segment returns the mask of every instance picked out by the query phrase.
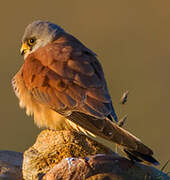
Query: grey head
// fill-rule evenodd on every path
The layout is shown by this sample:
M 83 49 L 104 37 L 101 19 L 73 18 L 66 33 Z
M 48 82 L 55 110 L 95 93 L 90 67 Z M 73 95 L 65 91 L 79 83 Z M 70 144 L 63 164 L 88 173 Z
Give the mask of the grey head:
M 23 57 L 26 58 L 29 54 L 33 52 L 39 48 L 44 46 L 53 41 L 57 38 L 60 32 L 64 32 L 64 30 L 59 26 L 50 22 L 46 21 L 43 21 L 39 20 L 33 22 L 26 27 L 22 40 L 21 54 L 25 56 Z

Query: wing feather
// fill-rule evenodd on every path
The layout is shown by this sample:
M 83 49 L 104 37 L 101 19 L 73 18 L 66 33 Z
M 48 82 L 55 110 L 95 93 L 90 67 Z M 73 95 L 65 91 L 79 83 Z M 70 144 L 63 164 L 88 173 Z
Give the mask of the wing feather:
M 24 64 L 22 68 L 24 82 L 26 86 L 37 100 L 43 103 L 56 110 L 65 109 L 65 111 L 78 111 L 103 119 L 109 115 L 115 114 L 112 106 L 112 102 L 107 88 L 102 68 L 95 55 L 84 46 L 77 41 L 72 39 L 72 44 L 68 39 L 73 37 L 68 36 L 65 41 L 57 40 L 53 43 L 47 45 L 47 46 L 40 48 L 36 51 L 28 56 L 25 60 Z

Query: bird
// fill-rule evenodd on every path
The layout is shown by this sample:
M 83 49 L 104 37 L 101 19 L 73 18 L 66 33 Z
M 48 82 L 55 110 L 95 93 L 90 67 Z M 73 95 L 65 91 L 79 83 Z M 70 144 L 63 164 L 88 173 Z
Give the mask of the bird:
M 159 163 L 153 156 L 153 151 L 138 138 L 128 131 L 118 125 L 118 118 L 113 107 L 111 97 L 108 90 L 102 66 L 99 61 L 97 56 L 93 51 L 86 47 L 83 43 L 58 25 L 48 21 L 42 20 L 35 20 L 26 27 L 21 43 L 22 45 L 20 51 L 24 58 L 23 64 L 12 80 L 12 85 L 15 93 L 19 100 L 20 107 L 26 109 L 26 115 L 34 115 L 34 120 L 38 127 L 43 127 L 55 130 L 67 130 L 76 131 L 87 136 L 92 139 L 110 149 L 114 151 L 114 143 L 118 145 L 123 152 L 133 161 L 148 163 L 151 165 L 158 165 Z

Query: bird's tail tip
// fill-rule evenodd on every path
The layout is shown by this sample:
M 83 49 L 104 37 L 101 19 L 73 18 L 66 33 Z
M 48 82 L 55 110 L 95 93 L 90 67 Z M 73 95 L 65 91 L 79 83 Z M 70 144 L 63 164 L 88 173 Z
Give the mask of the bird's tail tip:
M 153 155 L 147 155 L 136 151 L 132 151 L 127 149 L 124 149 L 124 151 L 127 155 L 132 161 L 142 162 L 146 164 L 152 164 L 156 166 L 161 164 L 153 157 L 151 156 Z

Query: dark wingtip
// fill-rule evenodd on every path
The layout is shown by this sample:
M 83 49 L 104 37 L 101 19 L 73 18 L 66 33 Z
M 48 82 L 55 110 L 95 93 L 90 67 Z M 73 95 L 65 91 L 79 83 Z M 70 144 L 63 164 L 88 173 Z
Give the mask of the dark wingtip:
M 158 165 L 160 165 L 160 163 L 156 160 L 153 164 L 157 166 Z
M 156 166 L 160 164 L 155 158 L 150 155 L 143 154 L 139 152 L 135 151 L 131 151 L 131 150 L 124 149 L 124 151 L 128 156 L 131 160 L 139 162 L 143 162 L 141 161 L 146 162 L 147 162 L 152 164 Z

